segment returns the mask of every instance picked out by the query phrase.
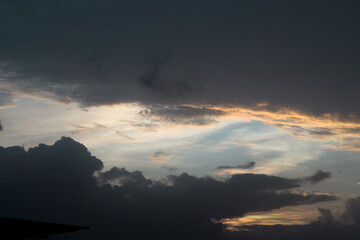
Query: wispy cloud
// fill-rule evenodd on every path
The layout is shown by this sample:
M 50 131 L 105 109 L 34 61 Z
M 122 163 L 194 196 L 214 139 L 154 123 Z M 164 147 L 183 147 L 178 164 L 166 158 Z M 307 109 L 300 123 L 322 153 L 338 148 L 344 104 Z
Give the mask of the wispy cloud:
M 245 121 L 251 121 L 253 120 L 260 121 L 273 127 L 289 133 L 294 137 L 324 142 L 323 146 L 326 148 L 330 148 L 353 151 L 360 151 L 360 124 L 357 119 L 349 120 L 345 120 L 336 115 L 326 114 L 322 116 L 315 116 L 302 113 L 289 109 L 283 109 L 272 111 L 262 109 L 238 107 L 225 107 L 207 106 L 207 109 L 220 110 L 222 114 L 214 117 L 215 121 L 218 118 L 233 118 Z
M 99 130 L 108 129 L 108 127 L 104 125 L 96 123 L 93 123 L 93 124 L 89 126 L 77 125 L 73 125 L 74 130 L 71 131 L 72 136 L 73 135 L 76 135 L 89 132 L 92 131 Z
M 315 184 L 326 179 L 331 177 L 332 173 L 330 172 L 325 172 L 321 170 L 318 170 L 314 175 L 301 179 L 305 182 L 307 182 L 311 184 Z
M 175 106 L 159 105 L 150 106 L 150 105 L 143 108 L 139 113 L 139 117 L 136 121 L 132 122 L 132 126 L 149 131 L 155 131 L 162 127 L 187 126 L 192 127 L 196 127 L 210 126 L 217 123 L 222 119 L 238 119 L 242 121 L 260 121 L 275 128 L 288 133 L 294 137 L 323 142 L 323 147 L 343 150 L 356 151 L 360 151 L 360 124 L 355 118 L 353 121 L 345 120 L 335 115 L 328 114 L 321 116 L 315 116 L 302 113 L 289 109 L 283 109 L 272 111 L 254 107 L 220 107 L 213 105 L 207 105 L 203 106 L 195 105 L 179 105 Z
M 137 140 L 124 134 L 117 130 L 116 129 L 116 133 L 123 138 L 131 142 L 135 141 Z
M 154 161 L 154 162 L 159 163 L 165 163 L 174 156 L 163 151 L 157 151 L 157 152 L 150 154 L 149 154 L 146 156 Z
M 176 167 L 175 167 L 163 165 L 162 167 L 161 165 L 161 169 L 167 170 L 171 172 L 177 172 L 180 170 Z

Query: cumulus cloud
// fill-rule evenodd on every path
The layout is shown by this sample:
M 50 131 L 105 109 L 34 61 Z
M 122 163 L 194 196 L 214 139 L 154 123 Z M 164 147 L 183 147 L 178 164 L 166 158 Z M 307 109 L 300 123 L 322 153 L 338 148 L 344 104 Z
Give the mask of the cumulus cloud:
M 104 172 L 100 172 L 97 179 L 100 184 L 105 184 L 109 183 L 118 186 L 134 185 L 138 186 L 142 185 L 146 186 L 150 186 L 152 185 L 152 181 L 145 178 L 141 172 L 139 171 L 130 172 L 123 168 L 120 169 L 116 167 L 112 167 L 109 171 Z
M 333 223 L 335 220 L 332 214 L 331 210 L 323 208 L 318 208 L 319 213 L 322 214 L 318 217 L 318 221 L 323 225 L 330 224 L 328 223 Z
M 241 216 L 250 211 L 265 211 L 287 206 L 334 200 L 336 196 L 317 194 L 310 194 L 306 195 L 294 193 L 288 190 L 300 187 L 303 181 L 297 179 L 290 179 L 273 176 L 249 174 L 234 175 L 224 180 L 218 180 L 211 177 L 197 177 L 184 173 L 180 175 L 171 175 L 161 180 L 152 180 L 145 178 L 141 172 L 137 171 L 131 172 L 123 168 L 113 168 L 107 171 L 101 171 L 103 165 L 101 161 L 90 154 L 84 146 L 69 138 L 64 137 L 53 145 L 49 146 L 42 144 L 27 151 L 17 146 L 5 148 L 0 147 L 0 189 L 4 197 L 0 199 L 0 210 L 4 216 L 46 221 L 59 222 L 90 226 L 88 238 L 93 239 L 105 238 L 110 239 L 135 239 L 146 238 L 168 239 L 170 235 L 172 239 L 218 239 L 224 237 L 221 224 L 215 224 L 209 219 Z
M 360 197 L 356 198 L 353 198 L 348 200 L 346 205 L 345 210 L 342 216 L 343 221 L 346 223 L 357 225 L 360 225 Z
M 217 170 L 230 169 L 251 169 L 255 167 L 256 162 L 249 162 L 247 163 L 242 165 L 232 166 L 219 166 L 215 169 Z

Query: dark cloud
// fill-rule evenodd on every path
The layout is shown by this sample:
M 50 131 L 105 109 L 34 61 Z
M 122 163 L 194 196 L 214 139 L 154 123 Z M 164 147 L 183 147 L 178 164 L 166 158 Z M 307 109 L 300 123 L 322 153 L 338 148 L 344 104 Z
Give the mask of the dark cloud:
M 328 224 L 329 223 L 333 223 L 335 220 L 332 214 L 331 210 L 323 208 L 318 208 L 319 213 L 320 211 L 321 216 L 318 217 L 318 221 L 324 225 Z
M 251 169 L 255 167 L 256 162 L 249 162 L 247 163 L 242 165 L 234 166 L 219 166 L 215 169 L 217 170 L 228 169 Z
M 0 148 L 0 190 L 3 196 L 0 200 L 0 211 L 3 216 L 90 226 L 89 234 L 86 239 L 140 239 L 144 238 L 169 239 L 223 239 L 224 233 L 221 224 L 215 224 L 209 220 L 241 216 L 250 211 L 264 211 L 279 208 L 283 206 L 299 205 L 332 200 L 337 197 L 318 194 L 306 196 L 287 191 L 301 186 L 302 181 L 298 179 L 290 179 L 273 176 L 249 174 L 234 175 L 224 180 L 217 180 L 211 177 L 197 177 L 184 173 L 178 176 L 174 175 L 169 176 L 165 179 L 157 181 L 145 178 L 141 172 L 137 171 L 131 172 L 123 168 L 113 168 L 107 171 L 100 171 L 103 165 L 100 160 L 90 154 L 84 146 L 69 138 L 64 137 L 51 146 L 42 144 L 26 151 L 21 147 Z M 72 239 L 70 235 L 65 239 Z
M 3 129 L 3 127 L 0 120 L 0 131 L 4 130 Z
M 355 199 L 353 198 L 348 200 L 347 204 L 346 205 L 345 210 L 342 216 L 343 221 L 346 223 L 357 225 L 359 226 L 360 224 L 360 197 L 359 197 Z
M 156 105 L 154 106 L 147 106 L 139 112 L 139 115 L 145 120 L 155 123 L 164 122 L 172 124 L 187 125 L 195 125 L 199 126 L 206 125 L 216 122 L 213 118 L 227 114 L 221 110 L 211 109 L 204 107 L 177 106 Z
M 160 75 L 160 71 L 163 64 L 159 58 L 154 58 L 149 60 L 149 68 L 143 75 L 139 77 L 139 83 L 147 90 L 149 90 L 157 94 L 160 98 L 164 97 L 165 98 L 170 97 L 174 98 L 181 97 L 185 94 L 190 94 L 193 90 L 189 82 L 185 81 L 173 81 L 173 79 L 163 79 Z
M 147 187 L 151 186 L 152 185 L 152 181 L 145 178 L 141 172 L 139 171 L 130 172 L 123 168 L 120 169 L 116 167 L 114 167 L 108 171 L 104 172 L 100 172 L 98 176 L 98 182 L 101 184 L 106 184 L 108 183 L 119 186 L 126 186 L 131 185 L 138 186 L 143 185 Z
M 142 106 L 142 109 L 138 113 L 139 118 L 130 122 L 132 126 L 143 130 L 150 131 L 157 131 L 160 125 L 185 125 L 204 126 L 212 124 L 217 123 L 216 118 L 226 114 L 226 112 L 222 110 L 214 109 L 203 107 L 190 106 L 170 105 L 157 105 L 150 105 Z
M 126 0 L 122 1 L 75 0 L 47 1 L 2 0 L 0 10 L 0 51 L 0 80 L 14 85 L 18 90 L 53 98 L 64 102 L 75 101 L 84 106 L 130 102 L 139 102 L 145 104 L 236 104 L 252 106 L 258 103 L 269 103 L 264 108 L 274 109 L 288 107 L 314 114 L 335 113 L 351 116 L 360 114 L 357 104 L 359 100 L 359 47 L 360 34 L 356 30 L 359 24 L 358 1 L 352 0 L 348 1 L 300 0 L 293 1 L 279 0 L 268 2 L 262 0 L 246 1 L 228 1 L 224 2 L 199 0 L 170 1 L 156 0 L 151 2 Z M 172 57 L 145 57 L 164 55 Z
M 321 170 L 318 170 L 314 175 L 304 178 L 303 179 L 304 182 L 309 182 L 307 183 L 315 184 L 324 180 L 331 177 L 332 173 L 330 172 L 325 172 Z

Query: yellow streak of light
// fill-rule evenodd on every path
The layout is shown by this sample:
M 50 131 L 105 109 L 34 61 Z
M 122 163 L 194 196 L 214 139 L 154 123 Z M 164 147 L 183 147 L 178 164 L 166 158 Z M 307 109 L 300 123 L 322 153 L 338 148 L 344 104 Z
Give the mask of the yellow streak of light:
M 304 225 L 316 219 L 319 215 L 317 210 L 313 209 L 305 209 L 293 207 L 288 207 L 281 209 L 268 212 L 255 212 L 247 214 L 243 217 L 237 218 L 229 218 L 223 219 L 219 221 L 225 225 L 228 230 L 235 231 L 239 230 L 247 226 L 256 225 Z
M 298 112 L 291 109 L 283 109 L 276 111 L 270 111 L 262 109 L 254 109 L 242 107 L 229 107 L 207 106 L 201 106 L 210 109 L 222 111 L 226 113 L 216 118 L 217 119 L 222 119 L 229 118 L 238 119 L 244 121 L 251 121 L 253 120 L 260 121 L 273 127 L 290 133 L 293 136 L 299 138 L 303 138 L 326 142 L 329 144 L 324 144 L 324 147 L 334 149 L 353 151 L 360 151 L 360 119 L 351 118 L 346 120 L 342 119 L 336 114 L 325 114 L 321 116 L 313 116 Z M 189 105 L 185 105 L 196 108 L 199 108 L 199 106 Z M 243 143 L 236 143 L 240 145 Z

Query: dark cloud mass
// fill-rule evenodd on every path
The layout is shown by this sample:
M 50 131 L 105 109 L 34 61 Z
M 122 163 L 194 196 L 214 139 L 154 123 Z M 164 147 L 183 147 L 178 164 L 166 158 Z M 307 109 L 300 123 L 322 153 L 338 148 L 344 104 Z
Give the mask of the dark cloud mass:
M 210 124 L 216 122 L 213 118 L 220 116 L 225 115 L 225 112 L 221 110 L 211 109 L 204 107 L 179 106 L 178 106 L 155 105 L 153 106 L 145 106 L 144 109 L 139 112 L 139 114 L 143 119 L 151 122 L 155 124 L 161 122 L 166 122 L 171 124 L 188 125 L 194 125 L 201 126 Z
M 76 142 L 70 138 L 63 138 L 51 146 L 42 144 L 27 151 L 17 146 L 5 148 L 0 147 L 0 190 L 2 194 L 0 201 L 0 211 L 3 216 L 89 226 L 90 230 L 85 239 L 206 239 L 221 239 L 225 236 L 222 225 L 213 223 L 210 219 L 241 216 L 250 211 L 264 211 L 287 206 L 313 203 L 332 200 L 337 197 L 327 195 L 315 194 L 302 195 L 287 191 L 301 186 L 302 181 L 298 179 L 289 179 L 273 176 L 249 174 L 234 175 L 228 179 L 220 181 L 210 177 L 195 177 L 183 172 L 180 176 L 172 175 L 162 180 L 151 180 L 144 177 L 142 173 L 138 171 L 130 172 L 123 168 L 113 168 L 108 171 L 100 171 L 103 166 L 102 162 L 90 154 L 82 144 Z M 72 239 L 70 234 L 66 239 Z
M 256 162 L 249 162 L 247 163 L 242 165 L 232 166 L 219 166 L 215 169 L 217 170 L 228 169 L 251 169 L 255 167 Z
M 331 210 L 323 208 L 318 208 L 319 213 L 320 211 L 321 216 L 318 217 L 318 221 L 324 225 L 330 222 L 334 222 L 335 220 L 332 214 Z
M 314 175 L 304 178 L 303 179 L 304 182 L 308 182 L 312 184 L 315 184 L 326 179 L 331 177 L 332 173 L 328 172 L 325 172 L 321 170 L 318 170 Z
M 357 29 L 360 21 L 358 1 L 352 0 L 347 1 L 303 0 L 290 1 L 284 0 L 209 1 L 201 0 L 166 1 L 162 0 L 146 1 L 125 0 L 121 1 L 77 0 L 47 1 L 3 0 L 0 4 L 0 81 L 13 84 L 16 89 L 53 98 L 64 102 L 75 101 L 84 106 L 130 102 L 139 102 L 145 104 L 238 104 L 251 106 L 260 102 L 267 102 L 269 107 L 288 107 L 316 114 L 339 113 L 347 116 L 360 114 L 357 104 L 359 100 L 359 46 L 360 35 Z
M 357 198 L 348 200 L 347 204 L 346 205 L 344 214 L 342 216 L 343 220 L 347 223 L 356 225 L 360 226 L 360 197 Z

